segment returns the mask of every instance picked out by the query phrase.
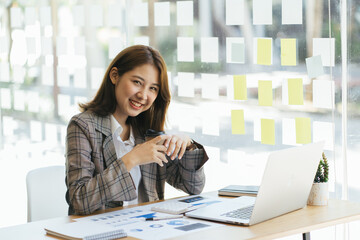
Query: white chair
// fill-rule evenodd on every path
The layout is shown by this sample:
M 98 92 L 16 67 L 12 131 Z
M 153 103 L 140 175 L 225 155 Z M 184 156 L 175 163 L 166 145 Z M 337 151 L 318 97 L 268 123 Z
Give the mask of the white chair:
M 67 216 L 68 209 L 68 205 L 65 199 L 66 188 L 65 179 L 65 166 L 51 166 L 49 167 L 45 167 L 32 170 L 28 173 L 26 177 L 27 195 L 27 218 L 28 222 L 57 217 Z

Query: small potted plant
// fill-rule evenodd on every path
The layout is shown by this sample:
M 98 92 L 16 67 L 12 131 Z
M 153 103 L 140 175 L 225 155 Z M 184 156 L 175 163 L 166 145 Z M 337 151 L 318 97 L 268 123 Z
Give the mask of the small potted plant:
M 327 159 L 324 153 L 322 153 L 322 158 L 319 163 L 317 171 L 315 176 L 313 185 L 309 195 L 308 201 L 308 205 L 327 205 L 329 196 L 328 191 L 328 185 L 329 167 Z

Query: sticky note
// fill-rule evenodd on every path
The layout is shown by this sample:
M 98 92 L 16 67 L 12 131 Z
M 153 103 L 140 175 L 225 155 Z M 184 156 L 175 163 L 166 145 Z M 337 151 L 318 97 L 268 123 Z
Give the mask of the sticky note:
M 20 111 L 24 111 L 25 109 L 25 92 L 22 90 L 14 90 L 14 109 Z
M 218 115 L 213 113 L 214 112 L 209 112 L 202 115 L 202 134 L 215 136 L 219 136 L 219 117 Z
M 226 40 L 226 59 L 228 63 L 245 63 L 245 49 L 244 38 L 234 37 L 227 37 Z
M 57 143 L 57 126 L 54 124 L 49 123 L 45 123 L 45 139 L 48 144 L 56 145 Z
M 108 15 L 107 13 L 108 23 L 109 27 L 121 27 L 122 25 L 122 16 L 123 18 L 122 12 L 122 8 L 121 4 L 109 4 L 108 7 Z
M 11 27 L 14 28 L 21 28 L 23 23 L 23 14 L 21 8 L 17 7 L 11 7 L 10 9 L 10 13 Z
M 109 59 L 112 59 L 116 57 L 118 53 L 122 51 L 123 50 L 125 45 L 124 40 L 123 38 L 119 37 L 114 37 L 109 39 Z
M 283 118 L 282 121 L 282 143 L 285 145 L 292 145 L 294 146 L 299 144 L 296 144 L 296 132 L 295 123 L 295 119 L 285 118 Z
M 179 96 L 188 97 L 194 97 L 194 91 L 195 87 L 194 82 L 194 77 L 195 79 L 194 73 L 182 72 L 178 72 L 178 94 Z
M 26 40 L 27 54 L 30 55 L 36 55 L 37 53 L 37 49 L 36 38 L 34 37 L 27 37 Z
M 289 105 L 302 105 L 304 104 L 303 99 L 303 79 L 301 78 L 291 78 L 293 79 L 288 79 L 288 91 Z
M 88 18 L 89 22 L 89 25 L 95 27 L 99 27 L 103 26 L 103 9 L 101 5 L 90 5 L 89 8 L 90 16 L 92 17 Z
M 133 22 L 135 26 L 147 26 L 149 25 L 148 18 L 148 3 L 146 2 L 142 2 L 144 3 L 138 3 L 134 5 L 134 11 L 132 17 Z
M 69 111 L 70 111 L 71 101 L 71 97 L 68 95 L 62 94 L 58 94 L 58 114 L 62 116 L 66 116 Z
M 57 37 L 56 40 L 56 47 L 57 55 L 67 55 L 68 51 L 67 53 L 67 38 L 65 37 Z
M 41 74 L 42 84 L 44 85 L 53 86 L 54 84 L 53 68 L 51 67 L 46 66 L 42 66 L 42 70 Z
M 231 116 L 232 130 L 232 134 L 245 134 L 245 130 L 244 115 L 244 111 L 242 110 L 231 110 Z
M 70 77 L 69 72 L 67 67 L 57 67 L 57 80 L 58 86 L 65 87 L 69 87 L 70 85 Z
M 25 10 L 25 24 L 28 25 L 35 25 L 36 23 L 37 18 L 36 17 L 37 15 L 35 7 L 26 7 Z
M 195 109 L 190 106 L 183 106 L 177 108 L 177 112 L 179 115 L 177 116 L 183 116 L 181 120 L 180 122 L 179 120 L 179 131 L 189 132 L 191 133 L 195 133 L 195 125 L 196 121 L 195 116 Z
M 42 129 L 41 122 L 39 121 L 30 121 L 30 137 L 31 141 L 39 142 L 42 141 Z
M 42 45 L 42 54 L 45 55 L 52 55 L 53 51 L 52 46 L 52 39 L 48 37 L 42 37 L 41 41 Z
M 201 77 L 202 95 L 203 98 L 208 99 L 218 99 L 219 97 L 219 78 L 218 74 L 203 74 L 202 72 Z
M 302 1 L 304 0 L 282 0 L 282 24 L 302 24 L 302 20 L 303 10 Z
M 246 75 L 236 75 L 233 77 L 234 93 L 234 100 L 247 100 L 247 88 Z
M 194 38 L 192 37 L 178 37 L 177 40 L 177 60 L 180 62 L 193 62 L 194 60 Z
M 271 25 L 272 23 L 272 0 L 253 0 L 253 24 L 256 25 Z
M 273 119 L 261 119 L 261 142 L 262 144 L 275 145 L 275 120 Z
M 168 2 L 155 2 L 154 5 L 154 22 L 155 26 L 169 26 L 170 24 L 170 3 Z
M 272 63 L 272 39 L 266 38 L 258 38 L 257 41 L 257 64 L 262 65 L 271 65 Z
M 193 24 L 194 13 L 193 8 L 193 1 L 178 1 L 176 2 L 177 12 L 177 25 L 180 26 L 192 26 Z
M 329 150 L 333 150 L 334 148 L 334 131 L 333 126 L 334 126 L 332 122 L 326 122 L 314 121 L 313 124 L 313 132 L 314 142 L 325 141 L 324 148 L 324 149 Z
M 330 38 L 314 38 L 313 41 L 313 56 L 315 56 L 320 55 L 321 57 L 323 66 L 334 66 L 335 64 L 335 40 L 334 38 L 328 39 Z
M 0 62 L 0 81 L 3 82 L 9 82 L 10 78 L 10 66 L 8 62 Z
M 27 93 L 27 97 L 29 100 L 27 101 L 28 107 L 28 111 L 31 112 L 38 113 L 40 109 L 40 100 L 39 93 L 34 91 L 30 91 Z
M 98 89 L 100 86 L 104 76 L 105 72 L 104 68 L 97 68 L 93 67 L 95 68 L 91 68 L 91 89 Z
M 51 7 L 49 6 L 43 6 L 45 7 L 40 7 L 40 20 L 41 26 L 48 26 L 52 24 L 51 15 Z
M 226 25 L 243 25 L 244 23 L 244 15 L 245 17 L 244 10 L 244 0 L 226 0 L 226 17 L 225 22 L 226 20 Z
M 284 66 L 296 66 L 297 62 L 297 44 L 296 39 L 281 39 L 281 65 Z
M 324 74 L 324 70 L 321 57 L 319 54 L 318 56 L 316 56 L 310 57 L 305 59 L 309 79 L 310 78 L 315 78 Z
M 218 62 L 219 50 L 218 38 L 216 37 L 205 37 L 201 38 L 201 61 L 204 62 L 209 62 L 216 63 Z
M 13 67 L 13 78 L 14 82 L 19 83 L 23 83 L 24 81 L 26 72 L 24 67 L 23 66 L 15 65 Z
M 75 5 L 77 6 L 73 6 L 72 10 L 73 20 L 73 24 L 76 26 L 84 26 L 85 17 L 84 12 L 84 6 L 80 5 Z
M 304 144 L 311 143 L 311 120 L 310 118 L 306 118 L 298 117 L 299 118 L 295 118 L 296 136 L 296 143 L 300 144 Z
M 260 80 L 258 82 L 258 97 L 259 105 L 262 106 L 272 106 L 273 97 L 272 88 L 272 81 L 268 81 Z
M 0 97 L 1 108 L 4 109 L 11 109 L 11 93 L 9 88 L 1 88 L 0 91 L 0 95 L 1 99 Z
M 76 68 L 74 72 L 74 87 L 79 88 L 86 88 L 87 84 L 86 79 L 86 69 L 84 68 Z
M 330 109 L 334 106 L 335 100 L 335 86 L 333 81 L 327 80 L 313 80 L 313 106 L 316 107 L 321 108 Z

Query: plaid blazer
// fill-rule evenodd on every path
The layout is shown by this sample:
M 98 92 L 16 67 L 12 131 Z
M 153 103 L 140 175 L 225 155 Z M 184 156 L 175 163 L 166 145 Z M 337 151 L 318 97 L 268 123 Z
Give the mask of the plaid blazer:
M 130 175 L 121 159 L 117 159 L 111 131 L 110 115 L 103 117 L 87 111 L 74 116 L 68 124 L 66 142 L 66 183 L 67 187 L 66 198 L 69 205 L 68 215 L 86 215 L 92 213 L 97 210 L 115 207 L 122 206 L 123 202 L 135 199 L 137 197 L 137 193 Z M 141 184 L 144 188 L 146 197 L 145 201 L 152 201 L 164 199 L 164 193 L 165 181 L 176 188 L 180 189 L 189 194 L 199 194 L 202 190 L 205 184 L 205 177 L 203 168 L 203 164 L 209 159 L 202 145 L 195 143 L 198 149 L 186 152 L 181 160 L 176 159 L 172 161 L 168 158 L 169 162 L 162 167 L 155 163 L 140 165 L 142 180 Z M 135 144 L 140 144 L 144 142 L 144 137 L 136 137 Z

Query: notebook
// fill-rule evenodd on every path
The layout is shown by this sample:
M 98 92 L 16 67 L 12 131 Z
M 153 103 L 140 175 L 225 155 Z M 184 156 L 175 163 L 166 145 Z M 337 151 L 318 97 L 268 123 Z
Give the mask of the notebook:
M 109 225 L 101 224 L 95 222 L 83 221 L 78 221 L 80 222 L 67 223 L 60 225 L 53 226 L 44 228 L 47 234 L 59 237 L 63 239 L 76 240 L 106 240 L 122 238 L 127 236 L 123 229 L 115 228 Z
M 196 218 L 247 226 L 255 224 L 284 214 L 304 207 L 306 205 L 313 181 L 322 153 L 324 142 L 320 142 L 278 151 L 269 154 L 268 158 L 257 197 L 244 196 L 232 199 L 222 203 L 217 203 L 186 213 L 185 216 Z
M 256 196 L 258 192 L 259 186 L 245 185 L 230 185 L 228 186 L 227 186 L 218 190 L 218 195 L 223 196 Z

